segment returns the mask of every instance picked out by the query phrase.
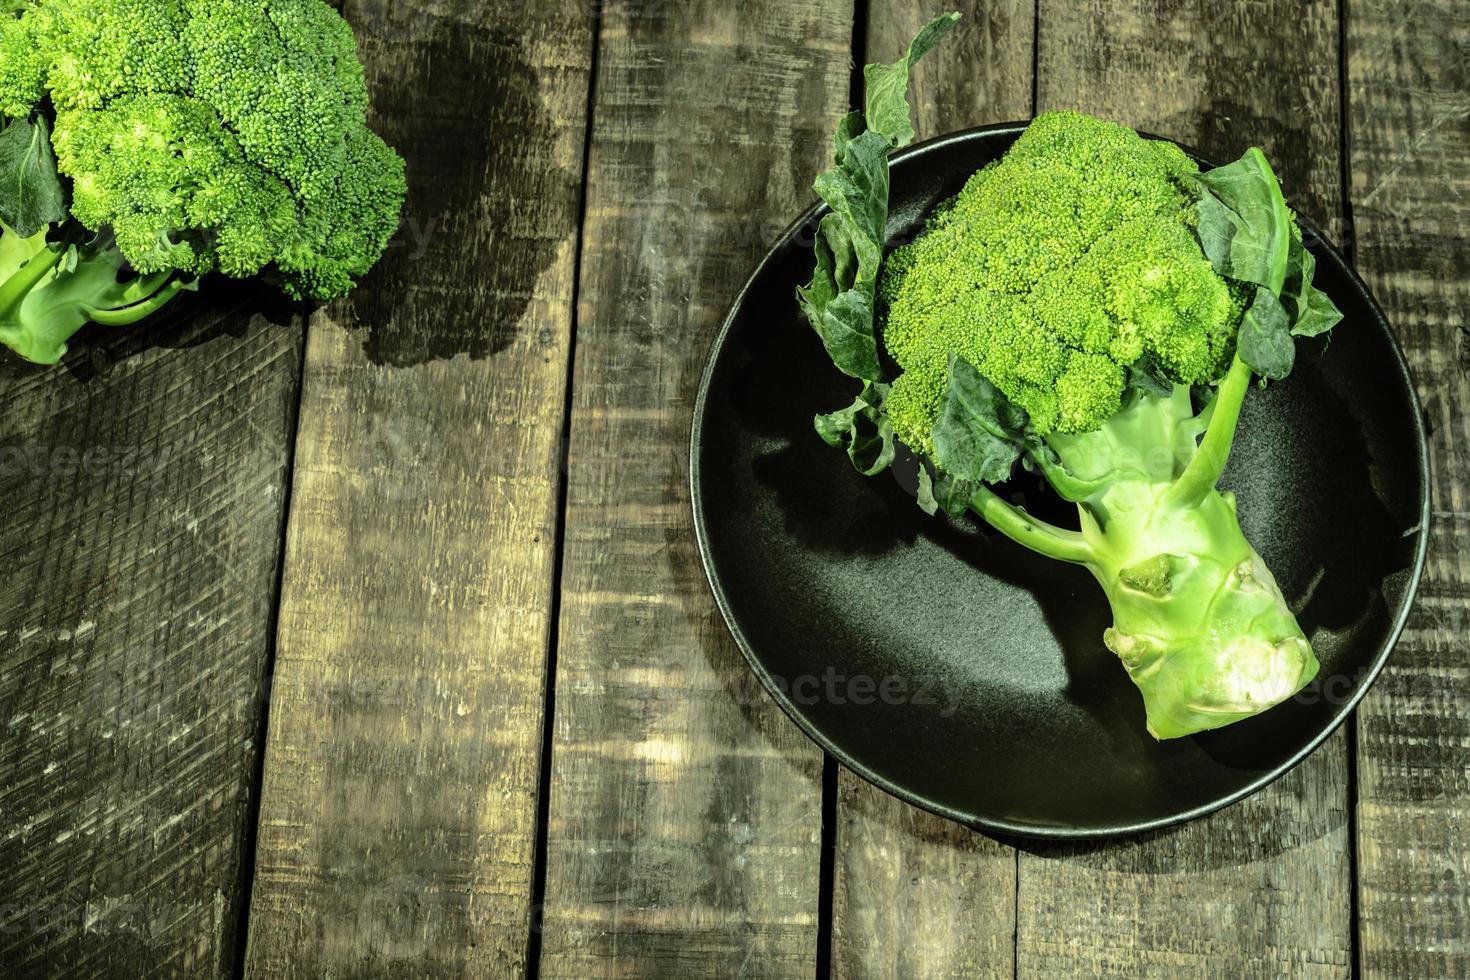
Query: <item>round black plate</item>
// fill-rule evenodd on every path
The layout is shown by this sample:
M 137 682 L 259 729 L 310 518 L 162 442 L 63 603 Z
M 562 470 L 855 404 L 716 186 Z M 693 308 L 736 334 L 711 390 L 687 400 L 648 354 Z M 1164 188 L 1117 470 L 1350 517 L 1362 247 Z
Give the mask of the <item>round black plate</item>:
M 1323 665 L 1317 682 L 1290 703 L 1220 731 L 1161 743 L 1146 734 L 1140 696 L 1100 638 L 1111 617 L 1102 593 L 1087 571 L 1033 555 L 976 523 L 926 517 L 894 473 L 865 479 L 812 431 L 812 416 L 850 403 L 856 384 L 834 369 L 792 298 L 812 272 L 811 230 L 825 209 L 813 208 L 783 234 L 743 289 L 714 344 L 695 407 L 691 460 L 695 527 L 712 588 L 733 635 L 768 690 L 807 734 L 847 767 L 894 795 L 936 813 L 994 832 L 1050 837 L 1096 837 L 1146 830 L 1204 814 L 1252 793 L 1302 760 L 1344 719 L 1380 671 L 1405 621 L 1423 567 L 1429 517 L 1427 452 L 1421 413 L 1403 357 L 1376 303 L 1338 253 L 1307 228 L 1317 279 L 1346 315 L 1328 343 L 1302 342 L 1292 377 L 1251 394 L 1224 483 L 1238 493 L 1244 531 L 1273 569 Z M 976 129 L 912 147 L 893 159 L 890 240 L 912 234 L 933 205 L 958 191 L 969 174 L 1005 153 L 1023 124 Z M 1037 484 L 1019 480 L 1016 488 L 1039 515 L 1075 526 L 1075 515 Z

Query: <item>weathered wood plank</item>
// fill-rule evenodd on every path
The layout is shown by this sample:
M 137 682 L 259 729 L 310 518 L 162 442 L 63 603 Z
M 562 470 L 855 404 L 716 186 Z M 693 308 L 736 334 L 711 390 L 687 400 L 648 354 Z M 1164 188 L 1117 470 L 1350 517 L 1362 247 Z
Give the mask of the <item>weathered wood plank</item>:
M 853 10 L 848 0 L 693 0 L 672 4 L 612 4 L 602 26 L 577 339 L 543 935 L 542 976 L 811 976 L 816 953 L 822 757 L 762 694 L 719 618 L 696 555 L 687 488 L 687 436 L 697 380 L 714 330 L 766 244 L 811 197 L 809 184 L 830 153 L 830 129 L 848 99 Z
M 301 351 L 301 324 L 257 315 L 258 291 L 219 284 L 171 311 L 163 325 L 113 333 L 92 330 L 74 342 L 69 371 L 0 363 L 0 500 L 0 920 L 0 974 L 17 977 L 228 976 L 234 967 L 243 884 L 242 842 L 251 800 Z
M 839 775 L 831 964 L 838 978 L 891 977 L 1011 977 L 1014 966 L 1016 855 L 1011 847 L 904 804 L 843 769 Z M 965 16 L 954 34 L 922 60 L 911 80 L 916 128 L 921 139 L 974 126 L 1030 117 L 1036 9 L 1032 0 L 1007 0 L 994 3 L 971 2 L 957 7 Z M 868 12 L 865 61 L 891 61 L 931 12 L 898 0 L 873 0 Z
M 1350 971 L 1350 843 L 1347 836 L 1348 773 L 1345 734 L 1340 732 L 1292 774 L 1243 803 L 1175 830 L 1103 847 L 1032 847 L 1020 855 L 1017 962 L 1021 976 L 1340 977 Z M 1335 223 L 1340 213 L 1339 94 L 1336 4 L 1327 1 L 1220 4 L 1196 0 L 1143 0 L 1103 5 L 1044 0 L 1039 13 L 1039 100 L 1042 108 L 1073 106 L 1193 144 L 1217 158 L 1230 159 L 1251 143 L 1264 146 L 1298 209 L 1320 222 Z
M 248 970 L 257 976 L 509 976 L 524 970 L 531 917 L 532 869 L 574 262 L 592 32 L 587 5 L 452 2 L 348 5 L 360 36 L 375 108 L 372 124 L 409 160 L 408 245 L 391 255 L 369 285 L 315 318 L 309 332 L 250 927 Z
M 844 770 L 840 780 L 831 963 L 837 978 L 980 977 L 1013 977 L 1015 947 L 1016 853 L 1011 847 L 898 801 Z
M 1434 524 L 1421 598 L 1389 667 L 1358 713 L 1358 806 L 1360 961 L 1364 978 L 1439 977 L 1470 975 L 1470 774 L 1470 727 L 1464 705 L 1467 639 L 1470 634 L 1470 391 L 1466 320 L 1470 305 L 1470 156 L 1470 28 L 1464 5 L 1447 0 L 1350 5 L 1347 23 L 1351 196 L 1358 266 L 1377 296 L 1406 349 L 1433 433 L 1431 450 Z

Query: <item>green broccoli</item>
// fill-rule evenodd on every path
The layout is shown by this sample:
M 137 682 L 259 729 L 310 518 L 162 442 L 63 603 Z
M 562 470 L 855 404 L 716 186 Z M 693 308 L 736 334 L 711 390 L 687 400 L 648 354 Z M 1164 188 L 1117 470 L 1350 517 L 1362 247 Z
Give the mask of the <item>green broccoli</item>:
M 934 211 L 921 237 L 890 254 L 870 283 L 853 257 L 880 250 L 887 195 L 886 155 L 879 180 L 872 160 L 854 161 L 842 144 L 857 127 L 850 116 L 839 130 L 837 168 L 816 186 L 832 209 L 818 234 L 816 275 L 798 298 L 837 366 L 864 383 L 852 406 L 816 419 L 817 432 L 871 476 L 892 464 L 898 439 L 920 456 L 919 501 L 929 513 L 972 511 L 1017 542 L 1039 553 L 1088 567 L 1108 595 L 1115 621 L 1103 636 L 1142 693 L 1150 732 L 1161 740 L 1211 729 L 1257 714 L 1298 692 L 1319 670 L 1313 651 L 1270 572 L 1240 530 L 1233 496 L 1217 489 L 1251 380 L 1285 378 L 1294 363 L 1294 336 L 1321 334 L 1341 318 L 1331 301 L 1311 285 L 1314 263 L 1268 163 L 1255 148 L 1227 167 L 1202 173 L 1178 147 L 1075 112 L 1050 112 L 1035 119 L 1002 159 L 975 174 L 957 196 Z M 1009 478 L 1020 461 L 1078 507 L 1080 531 L 1041 522 L 988 488 Z M 877 353 L 879 341 L 901 371 L 890 380 Z
M 406 189 L 402 159 L 366 126 L 367 93 L 353 33 L 338 13 L 320 0 L 18 0 L 0 19 L 0 177 L 0 340 L 28 360 L 53 364 L 65 354 L 68 339 L 85 324 L 126 325 L 148 317 L 211 271 L 237 278 L 264 275 L 295 299 L 330 299 L 343 295 L 378 261 L 397 227 Z

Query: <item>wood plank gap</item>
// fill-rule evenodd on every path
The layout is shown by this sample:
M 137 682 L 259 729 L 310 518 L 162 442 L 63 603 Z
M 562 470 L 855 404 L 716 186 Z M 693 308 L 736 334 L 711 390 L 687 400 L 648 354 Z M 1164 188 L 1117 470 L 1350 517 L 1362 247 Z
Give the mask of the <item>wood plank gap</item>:
M 838 765 L 833 757 L 824 751 L 823 756 L 817 930 L 815 972 L 816 980 L 828 980 L 832 975 L 834 909 L 839 786 Z M 865 65 L 867 61 L 870 0 L 854 0 L 851 53 L 851 71 L 849 105 L 852 110 L 866 106 Z
M 1358 827 L 1359 772 L 1358 759 L 1358 716 L 1355 710 L 1347 718 L 1346 757 L 1347 774 L 1346 827 L 1348 848 L 1349 918 L 1349 974 L 1355 980 L 1362 976 L 1362 948 L 1360 922 L 1360 879 L 1361 851 Z M 1339 167 L 1341 178 L 1339 213 L 1341 222 L 1336 243 L 1350 264 L 1354 266 L 1356 259 L 1351 187 L 1350 118 L 1348 0 L 1338 0 L 1339 132 Z
M 853 9 L 852 52 L 852 71 L 849 102 L 851 109 L 863 108 L 866 104 L 864 67 L 867 61 L 868 39 L 868 21 L 870 13 L 870 0 L 854 0 Z
M 1041 13 L 1041 0 L 1033 0 L 1033 34 L 1031 76 L 1031 114 L 1033 118 L 1040 112 L 1040 35 Z M 1019 856 L 1016 863 L 1019 869 Z
M 1012 854 L 1014 861 L 1014 871 L 1015 877 L 1013 895 L 1013 907 L 1012 911 L 1013 923 L 1013 980 L 1019 980 L 1020 974 L 1020 931 L 1021 927 L 1020 910 L 1021 870 L 1021 851 L 1019 847 L 1012 847 Z
M 269 723 L 271 682 L 274 675 L 295 472 L 296 447 L 303 396 L 310 317 L 302 317 L 302 336 L 297 367 L 298 380 L 287 421 L 287 436 L 280 531 L 267 632 L 267 647 L 262 672 L 262 698 L 255 736 L 256 750 L 247 804 L 248 809 L 241 843 L 240 902 L 234 933 L 234 976 L 242 979 L 245 975 L 248 931 L 252 892 L 256 868 L 256 846 L 259 829 Z
M 1356 255 L 1351 188 L 1350 117 L 1348 0 L 1338 0 L 1339 102 L 1340 222 L 1336 243 L 1351 266 L 1356 263 Z M 1362 975 L 1362 946 L 1361 942 L 1359 888 L 1361 853 L 1358 826 L 1359 771 L 1358 764 L 1358 716 L 1355 710 L 1347 720 L 1346 760 L 1348 777 L 1346 809 L 1348 845 L 1349 897 L 1349 967 L 1354 980 Z
M 559 467 L 549 626 L 542 700 L 543 724 L 532 875 L 532 890 L 526 958 L 527 980 L 539 980 L 546 887 L 555 714 L 557 655 L 560 639 L 561 599 L 566 538 L 571 434 L 579 311 L 590 177 L 589 168 L 593 139 L 600 46 L 604 16 L 593 17 L 582 159 L 581 190 L 577 208 L 577 242 L 573 259 L 571 312 L 560 444 L 558 449 Z
M 1350 264 L 1355 266 L 1357 260 L 1352 194 L 1350 85 L 1349 50 L 1349 0 L 1338 0 L 1339 92 L 1339 145 L 1341 184 L 1340 218 L 1342 223 L 1337 244 Z M 1350 717 L 1350 724 L 1355 730 L 1357 716 L 1354 712 Z M 1349 732 L 1355 742 L 1356 730 Z
M 818 902 L 818 926 L 815 976 L 819 980 L 828 980 L 832 975 L 833 931 L 839 783 L 838 778 L 839 765 L 831 755 L 823 754 L 821 829 L 819 872 L 820 880 Z

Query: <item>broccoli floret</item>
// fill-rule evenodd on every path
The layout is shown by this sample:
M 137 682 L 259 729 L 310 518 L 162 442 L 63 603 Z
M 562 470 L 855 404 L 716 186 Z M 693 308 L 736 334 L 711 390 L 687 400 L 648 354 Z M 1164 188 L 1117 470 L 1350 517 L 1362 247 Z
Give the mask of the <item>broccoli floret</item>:
M 894 384 L 890 412 L 898 436 L 918 450 L 929 452 L 950 354 L 960 354 L 1028 414 L 1038 434 L 1096 430 L 1120 408 L 1126 368 L 1147 354 L 1170 381 L 1188 384 L 1212 382 L 1223 376 L 1231 357 L 1244 294 L 1215 272 L 1194 236 L 1193 199 L 1185 184 L 1199 170 L 1175 145 L 1144 139 L 1128 128 L 1065 110 L 1038 116 L 1000 163 L 979 172 L 923 236 L 890 256 L 879 290 L 890 307 L 883 333 L 885 346 L 904 371 Z
M 99 262 L 153 284 L 171 295 L 211 271 L 239 278 L 267 274 L 292 298 L 327 300 L 343 295 L 377 262 L 396 228 L 406 191 L 402 159 L 366 126 L 367 92 L 351 28 L 323 0 L 24 0 L 13 14 L 0 16 L 0 112 L 15 120 L 38 119 L 51 127 L 57 175 L 70 181 L 69 220 L 57 221 L 47 241 L 67 254 L 29 288 L 74 296 L 77 263 Z M 119 323 L 153 308 L 111 309 L 103 296 L 61 315 L 47 302 L 52 322 L 36 324 L 22 295 L 0 310 L 0 339 L 30 359 L 50 363 L 65 353 L 64 338 L 88 320 Z M 13 277 L 21 269 L 0 264 L 0 277 Z M 58 333 L 60 319 L 75 325 Z
M 1294 336 L 1320 334 L 1339 319 L 1335 306 L 1310 284 L 1314 265 L 1264 155 L 1253 149 L 1234 165 L 1203 173 L 1178 147 L 1075 112 L 1052 112 L 1036 119 L 1002 159 L 977 173 L 931 216 L 923 236 L 888 256 L 877 287 L 882 342 L 902 372 L 893 380 L 864 374 L 864 390 L 852 407 L 818 418 L 817 430 L 870 476 L 892 463 L 895 436 L 920 454 L 919 497 L 926 510 L 972 511 L 1026 548 L 1089 568 L 1110 598 L 1115 623 L 1102 636 L 1142 693 L 1150 731 L 1158 738 L 1178 737 L 1250 717 L 1290 697 L 1314 676 L 1319 664 L 1279 588 L 1240 530 L 1233 498 L 1216 489 L 1252 377 L 1285 378 L 1294 357 Z M 1007 479 L 1022 459 L 1078 508 L 1079 530 L 1057 529 L 1004 500 L 986 485 Z

